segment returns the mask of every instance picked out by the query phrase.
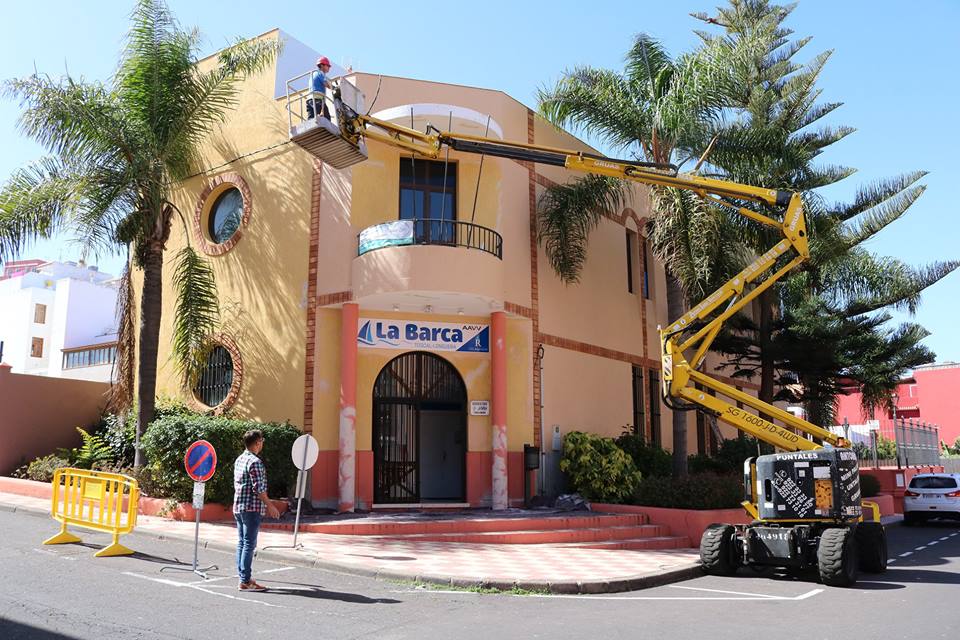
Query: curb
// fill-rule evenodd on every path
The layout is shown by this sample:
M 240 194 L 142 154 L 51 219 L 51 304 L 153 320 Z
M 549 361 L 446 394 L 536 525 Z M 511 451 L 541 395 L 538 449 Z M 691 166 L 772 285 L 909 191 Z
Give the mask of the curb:
M 312 569 L 319 569 L 337 573 L 388 581 L 419 582 L 454 588 L 492 588 L 507 591 L 515 589 L 572 595 L 602 594 L 646 589 L 704 576 L 700 563 L 690 563 L 662 572 L 637 575 L 605 581 L 562 581 L 558 582 L 471 577 L 419 574 L 389 570 L 347 566 L 321 559 L 311 552 L 304 553 L 292 550 L 257 549 L 254 558 Z M 139 531 L 135 529 L 129 536 L 153 539 L 161 541 L 172 540 L 193 542 L 193 535 L 185 535 Z M 30 507 L 0 504 L 0 511 L 19 513 L 36 517 L 49 517 L 49 510 Z M 236 550 L 236 545 L 200 538 L 199 548 L 233 554 Z

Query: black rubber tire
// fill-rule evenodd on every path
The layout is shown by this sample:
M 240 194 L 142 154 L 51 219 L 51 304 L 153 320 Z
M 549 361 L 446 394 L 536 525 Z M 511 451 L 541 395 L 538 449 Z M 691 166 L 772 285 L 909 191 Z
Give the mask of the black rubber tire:
M 706 572 L 712 575 L 730 575 L 736 572 L 739 565 L 734 556 L 733 547 L 735 528 L 731 525 L 715 523 L 707 527 L 702 536 L 700 547 L 700 556 L 701 562 Z
M 867 573 L 883 573 L 887 568 L 887 544 L 884 527 L 881 523 L 873 522 L 864 522 L 857 525 L 855 532 L 855 539 L 857 544 L 859 568 Z
M 844 527 L 827 528 L 821 535 L 817 549 L 818 567 L 821 580 L 825 585 L 843 587 L 851 586 L 856 582 L 858 575 L 858 568 L 857 547 L 853 528 Z

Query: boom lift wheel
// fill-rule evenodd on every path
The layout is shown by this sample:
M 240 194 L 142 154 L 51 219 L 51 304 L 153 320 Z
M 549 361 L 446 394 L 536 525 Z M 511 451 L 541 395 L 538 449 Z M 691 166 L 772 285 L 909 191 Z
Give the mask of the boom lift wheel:
M 854 531 L 851 527 L 836 527 L 825 529 L 821 535 L 817 550 L 818 567 L 821 580 L 825 585 L 844 587 L 849 586 L 855 583 L 858 575 L 858 567 L 857 548 Z
M 706 572 L 712 575 L 730 575 L 735 573 L 740 563 L 735 551 L 734 539 L 735 529 L 732 525 L 716 523 L 710 525 L 704 532 L 701 539 L 700 550 L 701 562 Z
M 863 571 L 871 573 L 883 573 L 887 567 L 887 545 L 885 531 L 881 523 L 877 522 L 864 522 L 857 525 L 854 535 L 858 551 L 859 566 Z

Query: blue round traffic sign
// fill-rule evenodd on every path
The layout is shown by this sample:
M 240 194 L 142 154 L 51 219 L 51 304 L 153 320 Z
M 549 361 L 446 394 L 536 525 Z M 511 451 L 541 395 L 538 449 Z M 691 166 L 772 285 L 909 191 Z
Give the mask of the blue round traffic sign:
M 204 440 L 198 440 L 190 445 L 187 450 L 184 459 L 185 468 L 189 476 L 196 482 L 205 482 L 211 478 L 215 473 L 217 461 L 216 453 L 214 447 L 208 442 Z

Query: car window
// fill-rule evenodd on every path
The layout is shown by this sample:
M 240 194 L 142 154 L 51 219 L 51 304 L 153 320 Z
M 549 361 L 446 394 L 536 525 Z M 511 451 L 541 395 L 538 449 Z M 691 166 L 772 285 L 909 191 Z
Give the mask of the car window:
M 957 483 L 954 478 L 945 476 L 928 476 L 924 477 L 914 477 L 909 484 L 910 488 L 921 489 L 953 489 L 957 488 Z

